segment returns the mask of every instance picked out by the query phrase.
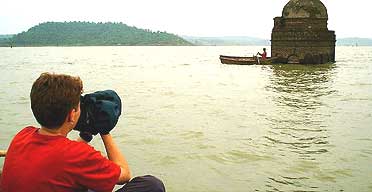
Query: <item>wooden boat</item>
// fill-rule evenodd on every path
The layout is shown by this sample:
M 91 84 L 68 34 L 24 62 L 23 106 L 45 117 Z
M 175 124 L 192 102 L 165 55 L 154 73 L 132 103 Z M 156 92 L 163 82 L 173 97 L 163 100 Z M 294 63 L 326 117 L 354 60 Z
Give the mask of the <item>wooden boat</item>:
M 261 60 L 261 58 L 255 56 L 253 57 L 248 57 L 230 56 L 220 55 L 220 59 L 222 64 L 226 64 L 243 65 L 267 65 L 272 64 L 272 58 L 269 57 L 265 60 Z

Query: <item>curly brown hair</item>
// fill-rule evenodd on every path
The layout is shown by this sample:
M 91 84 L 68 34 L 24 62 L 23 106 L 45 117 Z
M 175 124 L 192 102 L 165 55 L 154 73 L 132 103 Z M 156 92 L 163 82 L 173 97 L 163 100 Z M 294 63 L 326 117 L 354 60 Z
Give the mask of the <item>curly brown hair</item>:
M 42 126 L 51 129 L 60 127 L 64 122 L 70 110 L 78 107 L 80 100 L 80 96 L 84 87 L 80 78 L 62 74 L 42 73 L 40 76 L 33 84 L 30 95 L 31 101 L 31 108 L 34 115 L 38 123 Z

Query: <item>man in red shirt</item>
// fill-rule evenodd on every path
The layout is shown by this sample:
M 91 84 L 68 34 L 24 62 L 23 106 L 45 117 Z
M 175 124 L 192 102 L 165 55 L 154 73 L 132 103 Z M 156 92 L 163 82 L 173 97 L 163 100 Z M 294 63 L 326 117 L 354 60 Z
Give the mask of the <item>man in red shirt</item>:
M 266 60 L 267 59 L 267 55 L 266 48 L 263 48 L 263 53 L 262 54 L 258 52 L 257 54 L 260 55 L 262 60 Z
M 3 192 L 23 191 L 48 192 L 52 191 L 59 192 L 70 192 L 91 190 L 97 192 L 111 192 L 116 184 L 127 184 L 118 191 L 129 192 L 135 190 L 139 192 L 146 191 L 162 192 L 165 191 L 163 183 L 153 176 L 144 176 L 131 179 L 130 171 L 127 162 L 125 158 L 116 145 L 110 133 L 99 133 L 102 139 L 107 153 L 108 159 L 80 138 L 76 141 L 69 140 L 67 137 L 68 133 L 76 126 L 80 116 L 80 95 L 82 92 L 83 86 L 80 78 L 66 75 L 43 73 L 33 84 L 30 95 L 32 111 L 41 128 L 30 126 L 23 129 L 14 137 L 8 149 L 5 159 L 1 181 L 1 188 Z

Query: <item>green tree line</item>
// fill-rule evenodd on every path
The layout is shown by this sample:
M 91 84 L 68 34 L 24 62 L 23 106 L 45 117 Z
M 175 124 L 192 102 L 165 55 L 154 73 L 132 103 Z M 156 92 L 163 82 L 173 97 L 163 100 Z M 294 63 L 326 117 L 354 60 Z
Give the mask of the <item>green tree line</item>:
M 132 27 L 122 23 L 117 23 L 109 22 L 105 23 L 83 22 L 45 22 L 47 23 L 42 23 L 31 28 L 28 31 L 20 33 L 10 38 L 5 38 L 0 40 L 0 45 L 5 46 L 83 46 L 113 46 L 117 45 L 134 46 L 161 45 L 191 45 L 191 43 L 176 35 L 165 32 L 158 31 L 154 31 Z

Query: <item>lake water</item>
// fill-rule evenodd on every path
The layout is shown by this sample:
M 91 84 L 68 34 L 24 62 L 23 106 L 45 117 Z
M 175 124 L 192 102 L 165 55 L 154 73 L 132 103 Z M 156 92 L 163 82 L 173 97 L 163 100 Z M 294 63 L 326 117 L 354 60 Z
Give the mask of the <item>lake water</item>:
M 251 66 L 222 65 L 218 58 L 220 54 L 233 55 L 254 55 L 262 47 L 241 47 L 53 47 L 31 48 L 0 48 L 0 149 L 6 149 L 13 136 L 23 127 L 29 125 L 37 125 L 30 109 L 29 92 L 33 82 L 43 71 L 79 75 L 84 82 L 85 94 L 98 90 L 115 89 L 122 98 L 124 107 L 123 115 L 112 133 L 126 157 L 134 175 L 152 174 L 162 178 L 169 192 L 282 191 L 372 191 L 372 47 L 336 47 L 336 64 L 307 66 L 299 65 Z M 97 136 L 92 143 L 99 150 L 104 150 L 101 140 Z M 70 137 L 75 138 L 77 133 L 72 133 Z M 1 167 L 4 159 L 0 159 Z

